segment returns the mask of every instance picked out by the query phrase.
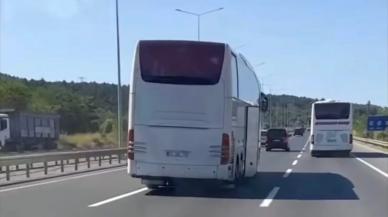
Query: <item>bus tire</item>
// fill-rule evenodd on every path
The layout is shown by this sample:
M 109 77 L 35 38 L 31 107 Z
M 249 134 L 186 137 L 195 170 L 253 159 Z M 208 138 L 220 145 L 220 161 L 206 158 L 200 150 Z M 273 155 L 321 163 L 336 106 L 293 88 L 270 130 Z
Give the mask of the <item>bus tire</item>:
M 349 150 L 345 150 L 347 151 L 342 151 L 341 154 L 341 156 L 345 157 L 349 157 L 350 156 L 350 152 L 352 151 Z
M 16 151 L 20 153 L 24 152 L 26 148 L 24 143 L 22 142 L 17 144 L 16 145 Z
M 151 190 L 155 190 L 159 189 L 159 186 L 157 185 L 150 184 L 146 184 L 146 187 Z
M 234 182 L 235 184 L 239 184 L 239 183 L 241 179 L 241 167 L 240 162 L 237 158 L 235 172 L 235 177 Z

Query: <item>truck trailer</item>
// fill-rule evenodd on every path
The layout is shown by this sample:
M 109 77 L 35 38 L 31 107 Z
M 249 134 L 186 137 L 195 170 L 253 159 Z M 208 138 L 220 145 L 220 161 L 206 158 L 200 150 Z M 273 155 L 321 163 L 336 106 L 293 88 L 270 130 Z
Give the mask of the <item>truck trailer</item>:
M 56 114 L 47 114 L 26 112 L 11 112 L 0 114 L 0 151 L 21 151 L 25 150 L 48 149 L 57 149 L 57 141 L 59 137 L 60 129 L 59 124 L 60 116 Z

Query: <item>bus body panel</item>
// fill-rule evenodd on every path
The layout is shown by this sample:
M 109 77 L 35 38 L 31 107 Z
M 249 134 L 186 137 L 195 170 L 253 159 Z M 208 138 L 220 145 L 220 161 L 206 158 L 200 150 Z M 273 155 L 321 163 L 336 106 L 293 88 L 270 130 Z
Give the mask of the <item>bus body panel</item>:
M 247 127 L 246 125 L 247 131 L 247 140 L 245 158 L 245 177 L 252 177 L 256 174 L 257 170 L 260 151 L 259 133 L 260 131 L 259 127 L 260 117 L 259 118 L 260 113 L 258 107 L 256 107 L 250 106 L 252 107 L 247 107 Z
M 137 91 L 147 93 L 147 98 L 140 94 L 135 95 L 135 111 L 142 110 L 135 117 L 134 124 L 157 126 L 183 127 L 214 128 L 223 128 L 224 108 L 224 93 L 223 82 L 221 81 L 216 85 L 198 87 L 194 85 L 189 86 L 161 84 L 147 83 L 138 79 L 137 86 Z
M 164 127 L 145 126 L 135 125 L 135 138 L 134 151 L 135 155 L 134 159 L 138 161 L 146 161 L 150 163 L 193 165 L 218 165 L 220 161 L 221 138 L 223 131 L 222 129 L 202 129 L 186 128 Z

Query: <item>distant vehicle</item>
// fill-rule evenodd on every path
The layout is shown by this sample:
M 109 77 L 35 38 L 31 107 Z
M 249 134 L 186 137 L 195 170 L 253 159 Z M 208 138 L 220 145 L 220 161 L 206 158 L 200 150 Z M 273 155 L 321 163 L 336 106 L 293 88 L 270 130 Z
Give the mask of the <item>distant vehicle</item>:
M 353 147 L 352 124 L 353 120 L 352 115 L 352 105 L 346 102 L 324 101 L 320 101 L 312 104 L 310 141 L 311 143 L 310 148 L 312 156 L 316 156 L 323 152 L 340 152 L 349 155 Z
M 267 133 L 267 140 L 266 151 L 270 151 L 273 149 L 283 149 L 287 151 L 291 151 L 290 150 L 288 142 L 288 137 L 289 137 L 287 132 L 286 129 L 282 128 L 278 128 L 280 129 L 269 129 Z
M 294 136 L 303 136 L 305 131 L 305 129 L 303 128 L 298 128 L 294 130 Z
M 229 45 L 221 43 L 190 41 L 140 41 L 136 48 L 130 93 L 129 108 L 128 172 L 133 177 L 141 178 L 143 184 L 151 188 L 157 188 L 167 186 L 173 186 L 174 179 L 180 178 L 211 179 L 233 182 L 245 177 L 255 177 L 259 161 L 259 148 L 261 117 L 260 112 L 267 111 L 268 103 L 266 96 L 261 92 L 260 84 L 252 67 L 243 56 L 232 51 Z
M 22 112 L 12 112 L 8 114 L 0 114 L 0 149 L 3 151 L 18 151 L 38 149 L 57 149 L 57 144 L 56 142 L 59 137 L 59 115 L 53 114 L 42 114 Z
M 267 130 L 261 130 L 261 138 L 260 139 L 261 145 L 265 145 L 267 142 Z

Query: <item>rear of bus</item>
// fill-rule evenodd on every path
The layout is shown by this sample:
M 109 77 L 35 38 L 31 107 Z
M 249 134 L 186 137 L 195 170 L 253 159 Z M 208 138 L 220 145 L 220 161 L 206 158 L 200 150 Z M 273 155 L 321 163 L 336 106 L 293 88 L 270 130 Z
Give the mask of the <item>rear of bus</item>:
M 132 176 L 141 178 L 145 184 L 154 180 L 161 181 L 173 178 L 226 179 L 230 179 L 230 171 L 227 166 L 231 153 L 229 145 L 230 141 L 230 131 L 225 128 L 225 105 L 226 79 L 223 70 L 226 45 L 221 43 L 178 41 L 139 41 L 135 55 L 134 68 L 130 96 L 129 116 L 128 171 Z
M 310 136 L 311 144 L 311 153 L 313 156 L 318 154 L 321 152 L 339 152 L 349 154 L 353 147 L 352 142 L 352 106 L 350 103 L 342 102 L 317 102 L 312 105 L 311 130 L 311 138 Z

